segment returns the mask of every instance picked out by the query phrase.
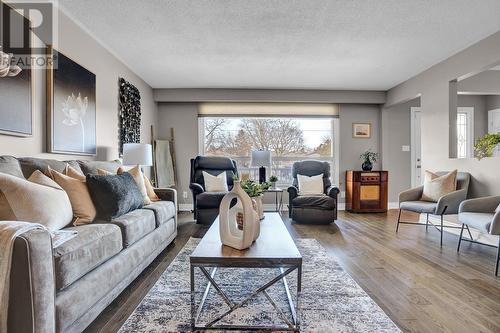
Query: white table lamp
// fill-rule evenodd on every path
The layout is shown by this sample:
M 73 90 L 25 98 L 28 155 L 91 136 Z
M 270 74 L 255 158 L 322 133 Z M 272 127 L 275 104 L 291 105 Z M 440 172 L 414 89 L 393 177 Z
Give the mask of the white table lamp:
M 251 166 L 258 167 L 259 167 L 259 183 L 264 183 L 266 180 L 266 171 L 265 167 L 270 167 L 271 165 L 271 151 L 257 150 L 256 151 L 252 151 L 251 156 Z
M 123 165 L 151 166 L 153 165 L 152 156 L 152 148 L 151 144 L 131 143 L 125 143 L 123 146 Z

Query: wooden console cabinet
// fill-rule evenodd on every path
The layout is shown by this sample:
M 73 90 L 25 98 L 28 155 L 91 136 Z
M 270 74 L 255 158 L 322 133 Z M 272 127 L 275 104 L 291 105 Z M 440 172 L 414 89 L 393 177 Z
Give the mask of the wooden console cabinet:
M 370 212 L 386 212 L 388 203 L 388 171 L 356 171 L 350 170 L 346 172 L 346 211 L 357 213 Z

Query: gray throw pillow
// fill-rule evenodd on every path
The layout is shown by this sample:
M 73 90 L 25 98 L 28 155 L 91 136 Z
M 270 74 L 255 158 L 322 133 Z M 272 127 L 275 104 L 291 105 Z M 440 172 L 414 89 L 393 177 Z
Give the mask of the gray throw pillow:
M 144 202 L 143 197 L 138 187 L 133 178 L 128 172 L 118 175 L 86 175 L 86 182 L 92 199 L 97 211 L 97 218 L 109 221 L 136 209 L 142 208 Z

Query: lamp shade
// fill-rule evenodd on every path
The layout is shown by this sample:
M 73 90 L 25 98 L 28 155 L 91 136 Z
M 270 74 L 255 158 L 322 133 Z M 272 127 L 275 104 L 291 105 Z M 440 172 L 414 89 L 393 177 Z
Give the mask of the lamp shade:
M 271 151 L 257 150 L 256 151 L 252 151 L 251 156 L 251 166 L 258 167 L 270 167 L 271 165 Z
M 152 166 L 152 148 L 151 144 L 131 143 L 127 143 L 123 145 L 123 165 L 131 165 Z

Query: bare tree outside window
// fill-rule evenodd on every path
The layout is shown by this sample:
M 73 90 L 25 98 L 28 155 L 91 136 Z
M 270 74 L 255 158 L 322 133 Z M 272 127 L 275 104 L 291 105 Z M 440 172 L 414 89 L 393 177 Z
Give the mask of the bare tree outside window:
M 252 177 L 258 170 L 250 167 L 250 156 L 252 150 L 261 149 L 271 151 L 273 164 L 271 173 L 277 175 L 281 183 L 288 183 L 291 179 L 291 167 L 294 161 L 306 159 L 317 159 L 329 161 L 333 160 L 333 132 L 331 118 L 327 119 L 270 118 L 235 118 L 207 117 L 203 119 L 204 129 L 204 153 L 207 155 L 232 157 L 237 160 L 241 171 L 250 173 Z

